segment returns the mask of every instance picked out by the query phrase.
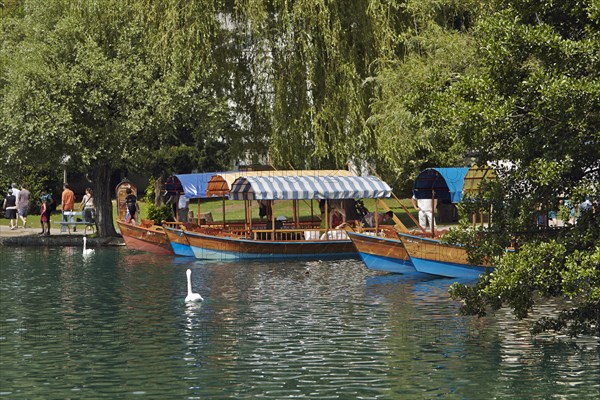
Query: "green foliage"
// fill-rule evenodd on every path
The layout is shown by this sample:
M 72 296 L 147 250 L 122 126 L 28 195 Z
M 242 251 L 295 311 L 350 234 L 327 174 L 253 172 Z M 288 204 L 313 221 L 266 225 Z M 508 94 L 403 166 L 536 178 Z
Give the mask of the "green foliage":
M 390 171 L 385 175 L 395 177 L 389 179 L 395 186 L 404 189 L 402 193 L 407 193 L 411 182 L 422 169 L 433 166 L 458 166 L 464 164 L 465 149 L 454 127 L 458 118 L 448 108 L 448 90 L 478 67 L 478 61 L 475 55 L 475 43 L 469 31 L 471 24 L 478 16 L 473 12 L 478 7 L 469 7 L 469 4 L 449 1 L 438 1 L 418 2 L 408 1 L 405 5 L 406 14 L 412 21 L 408 30 L 401 36 L 405 50 L 402 62 L 389 62 L 374 79 L 380 94 L 371 104 L 372 113 L 368 121 L 375 133 L 376 159 L 381 169 Z
M 0 171 L 0 204 L 3 200 L 7 190 L 12 183 L 16 183 L 20 188 L 23 184 L 30 193 L 30 201 L 29 214 L 38 214 L 41 206 L 40 198 L 42 194 L 52 193 L 56 194 L 60 194 L 62 189 L 62 170 L 47 165 L 39 164 L 33 165 L 24 165 L 19 167 L 7 165 Z
M 145 190 L 144 197 L 140 199 L 141 201 L 149 204 L 153 204 L 154 203 L 155 195 L 155 185 L 156 179 L 152 176 L 151 175 L 148 179 L 148 184 Z
M 171 207 L 168 205 L 155 206 L 151 201 L 148 205 L 147 214 L 147 218 L 153 221 L 157 225 L 161 225 L 162 221 L 173 220 L 173 215 Z

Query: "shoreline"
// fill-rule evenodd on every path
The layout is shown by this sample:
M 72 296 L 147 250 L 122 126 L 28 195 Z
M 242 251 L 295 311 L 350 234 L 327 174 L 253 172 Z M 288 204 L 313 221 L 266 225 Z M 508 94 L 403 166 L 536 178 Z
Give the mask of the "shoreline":
M 40 236 L 41 227 L 36 227 L 18 228 L 12 231 L 7 225 L 0 225 L 0 246 L 11 247 L 46 246 L 83 246 L 83 236 L 84 238 L 83 227 L 80 231 L 68 233 L 69 232 L 62 233 L 59 227 L 51 227 L 49 236 Z M 116 237 L 98 238 L 85 235 L 87 238 L 87 243 L 90 247 L 113 246 L 125 246 L 124 242 L 121 236 Z

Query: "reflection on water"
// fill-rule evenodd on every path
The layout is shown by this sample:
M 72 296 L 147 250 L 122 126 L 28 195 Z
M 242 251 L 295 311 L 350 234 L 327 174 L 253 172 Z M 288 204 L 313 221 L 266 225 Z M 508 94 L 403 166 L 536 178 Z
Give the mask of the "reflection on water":
M 515 321 L 509 312 L 502 311 L 495 316 L 479 319 L 458 316 L 458 304 L 447 297 L 449 281 L 423 276 L 381 275 L 366 270 L 359 261 L 257 263 L 204 263 L 190 258 L 159 256 L 120 249 L 99 249 L 85 259 L 80 248 L 0 249 L 0 396 L 7 398 L 111 398 L 135 395 L 150 398 L 194 397 L 199 398 L 426 398 L 592 398 L 600 391 L 600 360 L 598 338 L 559 341 L 530 337 L 525 321 Z M 192 268 L 193 289 L 206 299 L 203 303 L 186 303 L 186 268 Z

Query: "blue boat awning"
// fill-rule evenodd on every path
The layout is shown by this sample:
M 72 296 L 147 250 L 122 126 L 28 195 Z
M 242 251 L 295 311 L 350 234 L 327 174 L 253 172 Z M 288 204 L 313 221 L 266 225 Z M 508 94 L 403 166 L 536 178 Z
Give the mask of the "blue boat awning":
M 469 168 L 467 167 L 461 167 L 459 168 L 430 168 L 426 169 L 419 174 L 416 179 L 413 188 L 413 194 L 418 199 L 428 199 L 435 198 L 439 200 L 454 203 L 458 203 L 462 199 L 464 180 Z
M 230 199 L 239 200 L 295 200 L 303 199 L 307 200 L 318 199 L 350 199 L 391 197 L 392 189 L 386 183 L 374 176 L 263 176 L 244 176 L 236 179 L 230 189 Z
M 220 174 L 223 172 L 210 172 L 208 173 L 184 174 L 178 174 L 174 176 L 180 181 L 182 189 L 184 193 L 185 197 L 192 199 L 199 198 L 207 198 L 206 191 L 208 182 L 214 174 Z

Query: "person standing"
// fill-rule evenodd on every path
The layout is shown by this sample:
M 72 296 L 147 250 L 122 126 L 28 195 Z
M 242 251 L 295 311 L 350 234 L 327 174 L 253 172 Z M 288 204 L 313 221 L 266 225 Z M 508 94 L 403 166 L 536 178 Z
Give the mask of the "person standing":
M 437 208 L 437 199 L 417 199 L 414 195 L 411 199 L 412 204 L 415 209 L 419 212 L 419 223 L 421 227 L 426 228 L 428 221 L 429 225 L 430 230 L 435 227 L 435 221 L 433 215 L 433 210 Z
M 40 212 L 40 219 L 42 231 L 39 235 L 43 235 L 48 236 L 50 235 L 50 216 L 52 211 L 55 206 L 54 200 L 52 198 L 51 194 L 46 194 L 41 197 L 42 202 Z
M 127 223 L 136 224 L 137 202 L 137 197 L 133 193 L 131 188 L 127 188 L 126 191 L 127 196 L 126 196 L 125 200 L 128 211 L 127 213 L 126 220 Z
M 63 190 L 61 199 L 62 209 L 62 222 L 74 222 L 73 212 L 74 210 L 74 193 L 71 189 L 69 184 L 65 183 L 63 186 Z M 67 229 L 65 223 L 61 227 L 61 232 L 64 233 Z M 74 225 L 73 231 L 76 231 L 76 226 Z
M 26 189 L 25 185 L 21 185 L 21 188 L 17 197 L 18 216 L 22 221 L 23 228 L 26 228 L 27 217 L 28 215 L 28 211 L 30 203 L 30 192 Z M 18 219 L 17 221 L 17 227 L 18 225 Z
M 188 198 L 184 195 L 180 195 L 178 202 L 178 220 L 181 222 L 188 222 L 189 202 L 189 198 Z
M 13 182 L 11 186 L 13 194 L 17 200 L 17 210 L 18 208 L 18 199 L 20 191 L 17 184 Z
M 93 216 L 93 212 L 95 208 L 94 198 L 92 189 L 88 187 L 85 190 L 85 194 L 80 205 L 82 211 L 83 221 L 88 222 L 92 222 Z
M 9 225 L 11 230 L 16 230 L 18 221 L 17 218 L 17 213 L 16 198 L 13 193 L 13 189 L 9 189 L 8 194 L 3 203 L 3 208 L 5 211 L 6 218 L 10 219 L 9 220 Z

